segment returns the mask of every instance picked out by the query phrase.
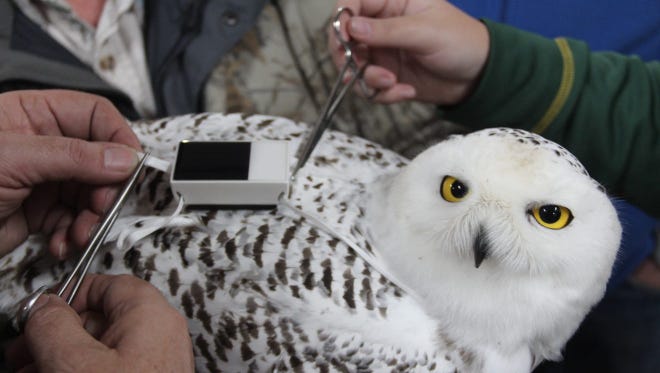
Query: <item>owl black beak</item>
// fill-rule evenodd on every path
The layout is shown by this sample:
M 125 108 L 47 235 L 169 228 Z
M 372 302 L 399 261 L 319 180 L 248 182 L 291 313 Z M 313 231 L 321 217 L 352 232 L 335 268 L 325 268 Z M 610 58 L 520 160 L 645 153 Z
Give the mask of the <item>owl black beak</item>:
M 484 228 L 480 225 L 477 235 L 473 244 L 473 248 L 475 264 L 475 268 L 479 268 L 482 262 L 488 255 L 489 248 L 488 243 L 486 239 L 486 233 Z

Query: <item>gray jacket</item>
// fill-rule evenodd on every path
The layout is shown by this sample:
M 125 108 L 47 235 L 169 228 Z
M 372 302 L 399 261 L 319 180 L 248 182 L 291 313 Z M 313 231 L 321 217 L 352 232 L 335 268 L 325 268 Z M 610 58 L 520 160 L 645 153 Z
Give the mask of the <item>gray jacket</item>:
M 157 106 L 157 117 L 202 111 L 203 106 L 203 91 L 205 83 L 216 64 L 241 38 L 254 24 L 267 0 L 146 0 L 144 34 L 146 54 Z M 87 66 L 81 62 L 17 9 L 10 0 L 0 0 L 0 92 L 22 89 L 62 88 L 79 90 L 106 96 L 129 118 L 134 119 L 138 116 L 128 97 L 103 81 Z

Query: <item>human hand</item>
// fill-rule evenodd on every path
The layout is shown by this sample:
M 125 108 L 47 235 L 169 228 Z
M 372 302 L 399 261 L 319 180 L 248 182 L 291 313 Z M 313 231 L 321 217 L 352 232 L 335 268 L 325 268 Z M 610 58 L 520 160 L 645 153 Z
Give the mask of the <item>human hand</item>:
M 132 276 L 88 275 L 82 285 L 71 307 L 55 294 L 42 295 L 32 310 L 25 326 L 25 332 L 6 349 L 6 359 L 15 370 L 47 372 L 73 371 L 80 372 L 194 372 L 194 360 L 191 341 L 185 318 L 172 308 L 158 290 L 146 282 Z
M 489 51 L 489 34 L 484 24 L 464 13 L 446 1 L 430 0 L 338 0 L 337 7 L 349 7 L 355 15 L 347 21 L 347 16 L 342 18 L 342 37 L 357 42 L 356 54 L 359 64 L 368 63 L 363 79 L 369 87 L 380 91 L 373 99 L 378 102 L 389 103 L 413 99 L 436 104 L 451 105 L 459 103 L 467 97 L 476 84 L 485 64 Z M 339 67 L 344 64 L 344 51 L 331 29 L 329 37 L 329 47 L 334 62 Z
M 134 149 L 140 149 L 139 141 L 124 119 L 108 100 L 89 94 L 70 91 L 51 90 L 47 91 L 18 91 L 0 94 L 0 256 L 4 255 L 26 239 L 29 233 L 41 232 L 51 236 L 48 247 L 50 252 L 62 260 L 73 246 L 81 247 L 86 243 L 90 231 L 101 215 L 111 204 L 118 190 L 117 183 L 127 178 L 137 164 L 138 159 Z
M 636 269 L 632 274 L 631 279 L 632 282 L 642 286 L 660 291 L 660 265 L 650 258 L 643 261 Z

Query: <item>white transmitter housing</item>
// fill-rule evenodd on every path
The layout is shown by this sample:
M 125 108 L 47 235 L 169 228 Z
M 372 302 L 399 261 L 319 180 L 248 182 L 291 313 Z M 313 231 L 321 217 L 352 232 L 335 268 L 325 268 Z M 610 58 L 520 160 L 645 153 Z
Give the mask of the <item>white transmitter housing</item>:
M 183 141 L 179 143 L 170 181 L 173 191 L 183 196 L 185 204 L 192 207 L 215 206 L 234 208 L 270 208 L 277 204 L 279 196 L 287 191 L 289 180 L 288 141 L 261 140 L 249 142 L 229 142 Z

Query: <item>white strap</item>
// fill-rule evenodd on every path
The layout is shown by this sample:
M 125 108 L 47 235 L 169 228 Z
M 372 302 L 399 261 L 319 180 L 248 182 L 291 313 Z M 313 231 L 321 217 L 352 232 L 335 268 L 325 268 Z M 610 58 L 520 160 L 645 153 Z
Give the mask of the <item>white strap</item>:
M 110 231 L 106 240 L 108 242 L 116 241 L 116 246 L 122 250 L 126 250 L 142 239 L 148 236 L 157 230 L 168 227 L 180 227 L 193 225 L 199 222 L 195 216 L 181 214 L 185 205 L 184 197 L 178 196 L 177 208 L 168 216 L 135 216 L 119 217 Z M 146 161 L 146 166 L 168 173 L 170 168 L 170 162 L 153 156 L 149 156 Z M 143 153 L 138 153 L 140 157 L 144 155 Z
M 180 215 L 185 205 L 184 199 L 180 197 L 176 208 L 172 214 L 168 216 L 132 216 L 118 219 L 108 237 L 108 241 L 116 241 L 116 245 L 122 250 L 126 250 L 142 239 L 148 236 L 157 230 L 168 227 L 181 227 L 194 225 L 200 222 L 194 215 Z
M 119 248 L 126 249 L 157 230 L 166 227 L 176 227 L 189 226 L 198 223 L 198 219 L 192 216 L 180 215 L 185 203 L 183 197 L 179 196 L 178 206 L 170 216 L 163 217 L 159 216 L 148 216 L 120 218 L 109 235 L 108 241 L 116 240 Z M 280 200 L 280 205 L 286 207 L 295 213 L 306 218 L 313 225 L 345 243 L 373 268 L 405 292 L 414 297 L 416 293 L 400 281 L 372 254 L 368 252 L 349 238 L 327 224 L 320 217 L 297 208 L 292 204 L 290 200 L 283 196 Z M 170 172 L 170 162 L 151 156 L 146 160 L 146 165 L 164 172 Z
M 170 166 L 170 162 L 166 160 L 155 157 L 152 155 L 150 155 L 145 162 L 146 166 L 149 167 L 168 173 L 169 171 Z M 141 159 L 144 155 L 144 153 L 140 152 L 138 152 L 138 157 Z
M 327 224 L 319 217 L 311 213 L 306 212 L 294 206 L 289 199 L 283 197 L 280 199 L 281 205 L 286 207 L 305 218 L 309 222 L 317 228 L 340 240 L 355 251 L 364 260 L 374 269 L 402 290 L 415 298 L 416 293 L 402 282 L 398 280 L 396 276 L 383 266 L 376 256 L 368 252 L 348 237 L 342 234 Z

